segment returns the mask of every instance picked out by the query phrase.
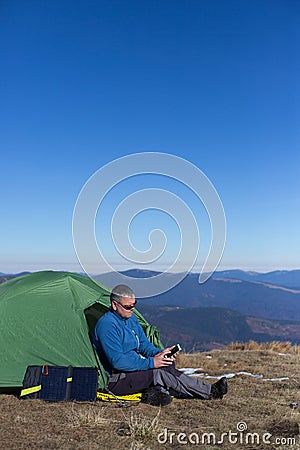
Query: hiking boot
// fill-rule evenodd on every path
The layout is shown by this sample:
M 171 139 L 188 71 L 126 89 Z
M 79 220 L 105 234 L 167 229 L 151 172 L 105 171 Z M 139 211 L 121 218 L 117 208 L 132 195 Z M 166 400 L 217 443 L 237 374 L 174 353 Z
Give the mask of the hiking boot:
M 210 399 L 222 399 L 224 394 L 225 395 L 228 391 L 227 377 L 221 377 L 216 383 L 212 384 L 211 389 Z
M 170 394 L 162 389 L 160 386 L 155 386 L 149 388 L 142 393 L 141 402 L 147 404 L 149 404 L 153 406 L 165 406 L 171 403 L 172 402 L 172 398 Z

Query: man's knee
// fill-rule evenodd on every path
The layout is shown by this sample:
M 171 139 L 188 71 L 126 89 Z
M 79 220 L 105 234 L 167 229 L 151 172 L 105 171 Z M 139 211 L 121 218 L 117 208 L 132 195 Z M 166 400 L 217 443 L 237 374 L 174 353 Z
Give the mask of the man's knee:
M 181 372 L 177 369 L 176 370 L 175 363 L 171 364 L 173 365 L 166 366 L 161 368 L 161 370 L 162 370 L 171 374 L 177 377 L 181 375 L 183 373 Z

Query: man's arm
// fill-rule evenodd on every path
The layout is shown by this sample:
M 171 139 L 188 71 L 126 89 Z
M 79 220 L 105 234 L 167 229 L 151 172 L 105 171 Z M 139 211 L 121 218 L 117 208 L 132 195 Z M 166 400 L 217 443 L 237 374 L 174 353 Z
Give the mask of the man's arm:
M 152 356 L 143 358 L 135 351 L 132 348 L 124 349 L 122 344 L 120 332 L 115 324 L 107 323 L 102 323 L 96 330 L 100 344 L 111 366 L 115 369 L 121 371 L 134 371 L 150 369 L 154 367 L 154 360 Z

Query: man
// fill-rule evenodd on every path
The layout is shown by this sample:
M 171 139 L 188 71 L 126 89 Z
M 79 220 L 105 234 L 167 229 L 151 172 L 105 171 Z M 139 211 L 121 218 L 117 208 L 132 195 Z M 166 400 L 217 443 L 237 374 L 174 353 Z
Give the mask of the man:
M 160 350 L 150 343 L 136 317 L 133 313 L 136 304 L 135 295 L 129 287 L 124 285 L 118 285 L 112 291 L 110 296 L 111 304 L 110 310 L 100 318 L 95 327 L 92 337 L 92 342 L 109 377 L 108 389 L 116 395 L 124 395 L 143 391 L 142 401 L 156 405 L 167 405 L 172 399 L 168 391 L 171 390 L 182 397 L 207 399 L 222 398 L 227 392 L 227 381 L 225 376 L 213 384 L 206 384 L 198 379 L 190 377 L 175 368 L 175 357 L 167 356 L 173 347 L 170 347 Z

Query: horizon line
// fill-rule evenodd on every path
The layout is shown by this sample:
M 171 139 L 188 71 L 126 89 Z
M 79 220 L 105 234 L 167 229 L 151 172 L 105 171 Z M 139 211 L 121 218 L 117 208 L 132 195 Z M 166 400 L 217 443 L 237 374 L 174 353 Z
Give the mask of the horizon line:
M 112 270 L 109 272 L 99 272 L 92 274 L 87 274 L 84 270 L 76 269 L 78 270 L 73 270 L 62 268 L 48 268 L 28 270 L 22 270 L 14 272 L 10 271 L 0 271 L 0 276 L 18 275 L 24 273 L 32 273 L 45 271 L 64 272 L 75 273 L 80 274 L 84 274 L 91 277 L 119 272 L 128 272 L 134 270 L 142 272 L 152 272 L 165 273 L 170 275 L 183 273 L 185 272 L 171 272 L 165 271 L 161 269 L 155 269 L 157 270 L 146 268 L 133 267 L 129 268 L 121 268 L 118 270 Z M 212 272 L 211 277 L 216 273 L 223 272 L 227 272 L 240 271 L 246 273 L 252 273 L 265 274 L 275 272 L 285 272 L 300 271 L 300 267 L 298 268 L 280 268 L 259 270 L 257 269 L 249 269 L 243 268 L 236 267 L 232 268 L 221 268 Z M 185 274 L 191 274 L 200 275 L 201 271 L 194 270 L 187 272 Z

